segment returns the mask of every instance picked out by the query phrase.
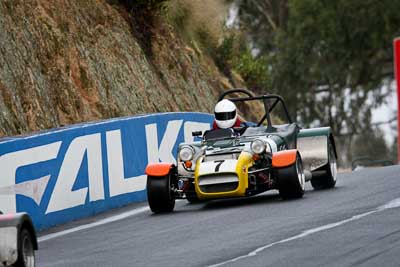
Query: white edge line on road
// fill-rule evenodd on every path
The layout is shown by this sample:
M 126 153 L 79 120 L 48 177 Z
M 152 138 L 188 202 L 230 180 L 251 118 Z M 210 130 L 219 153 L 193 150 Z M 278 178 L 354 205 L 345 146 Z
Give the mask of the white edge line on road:
M 107 224 L 127 218 L 150 210 L 148 206 L 140 208 L 139 208 L 132 210 L 116 215 L 91 223 L 79 226 L 69 229 L 54 233 L 42 236 L 38 238 L 38 242 L 42 242 L 70 234 L 76 232 Z
M 400 198 L 397 198 L 371 211 L 356 215 L 344 220 L 318 227 L 307 230 L 297 235 L 275 242 L 269 244 L 258 248 L 245 255 L 240 256 L 229 260 L 212 265 L 207 266 L 210 267 L 215 267 L 224 265 L 238 261 L 246 258 L 255 256 L 259 253 L 263 251 L 276 245 L 285 243 L 299 239 L 310 235 L 316 233 L 334 228 L 356 220 L 358 220 L 369 215 L 389 209 L 396 208 L 400 207 Z
M 68 234 L 83 230 L 89 229 L 95 227 L 106 224 L 121 220 L 144 212 L 150 211 L 149 207 L 144 207 L 135 209 L 116 215 L 91 223 L 79 226 L 58 232 L 42 236 L 38 238 L 38 242 L 42 242 L 59 237 L 64 236 Z M 183 199 L 179 199 L 175 202 L 180 202 L 184 201 Z

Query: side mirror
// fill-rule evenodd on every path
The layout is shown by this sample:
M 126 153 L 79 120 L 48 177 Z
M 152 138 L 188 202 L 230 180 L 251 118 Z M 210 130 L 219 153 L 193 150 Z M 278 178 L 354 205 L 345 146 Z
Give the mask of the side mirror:
M 203 136 L 201 135 L 203 134 L 202 131 L 194 131 L 196 132 L 192 132 L 192 136 L 195 137 Z

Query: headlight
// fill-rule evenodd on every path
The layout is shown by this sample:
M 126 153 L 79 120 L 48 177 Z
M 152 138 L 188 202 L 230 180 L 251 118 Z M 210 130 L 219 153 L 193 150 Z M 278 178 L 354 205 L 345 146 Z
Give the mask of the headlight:
M 255 139 L 257 140 L 252 141 L 251 145 L 251 149 L 253 153 L 260 154 L 264 152 L 266 148 L 266 146 L 265 142 L 259 139 Z
M 184 146 L 186 147 L 182 147 L 179 152 L 179 157 L 181 161 L 188 161 L 193 159 L 194 153 L 194 149 L 188 146 Z

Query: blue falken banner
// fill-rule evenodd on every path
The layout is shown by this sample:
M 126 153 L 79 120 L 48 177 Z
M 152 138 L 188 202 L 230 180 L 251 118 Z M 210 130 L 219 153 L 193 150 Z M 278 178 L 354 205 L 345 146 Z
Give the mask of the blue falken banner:
M 122 118 L 92 123 L 76 125 L 23 137 L 7 138 L 0 141 L 0 212 L 29 212 L 37 229 L 41 230 L 63 223 L 85 217 L 134 202 L 146 201 L 146 176 L 143 171 L 149 162 L 176 162 L 176 154 L 179 143 L 193 141 L 192 132 L 209 129 L 213 119 L 213 115 L 202 113 L 180 113 L 164 113 Z

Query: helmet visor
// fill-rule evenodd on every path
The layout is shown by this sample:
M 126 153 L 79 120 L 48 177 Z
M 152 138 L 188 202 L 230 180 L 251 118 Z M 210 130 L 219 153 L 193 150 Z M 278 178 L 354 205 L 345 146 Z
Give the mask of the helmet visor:
M 215 119 L 219 121 L 231 120 L 235 118 L 236 114 L 236 110 L 229 112 L 215 112 Z

